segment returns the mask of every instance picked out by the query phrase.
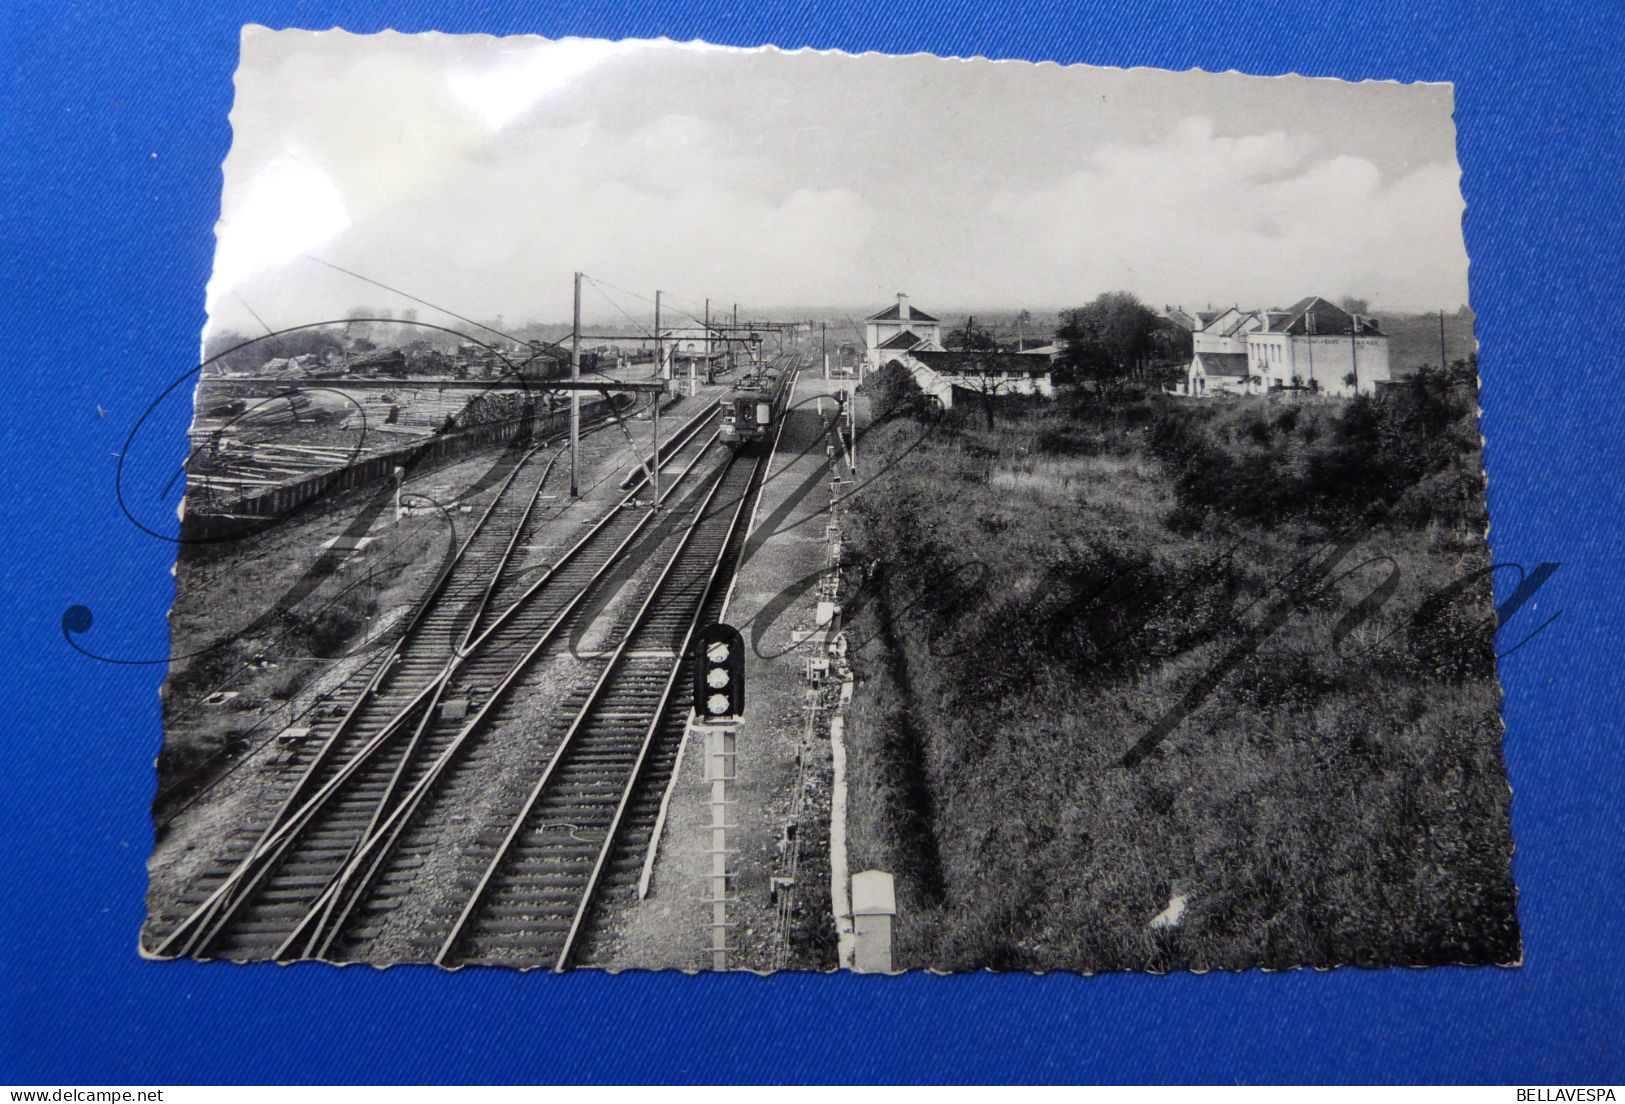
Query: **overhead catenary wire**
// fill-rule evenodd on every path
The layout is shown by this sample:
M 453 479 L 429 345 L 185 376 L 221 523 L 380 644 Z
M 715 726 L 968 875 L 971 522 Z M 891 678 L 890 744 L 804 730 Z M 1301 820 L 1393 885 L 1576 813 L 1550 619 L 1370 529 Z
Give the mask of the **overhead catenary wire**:
M 305 254 L 306 259 L 400 296 L 414 302 L 495 334 L 524 347 L 527 343 L 497 328 L 467 317 L 423 298 L 310 254 Z M 273 730 L 267 739 L 256 745 L 231 770 L 207 783 L 184 804 L 166 817 L 165 823 L 193 804 L 204 794 L 219 784 L 239 766 L 253 756 L 252 752 L 257 751 L 277 735 L 277 731 Z M 184 716 L 197 708 L 202 701 L 238 680 L 244 673 L 240 670 L 234 670 L 226 677 L 197 696 L 196 700 L 179 715 Z M 635 399 L 633 407 L 627 411 L 613 412 L 606 422 L 620 428 L 629 443 L 636 445 L 626 425 L 627 416 L 635 412 L 637 403 Z M 278 335 L 240 294 L 234 293 L 236 298 L 272 340 L 278 340 Z M 330 598 L 323 608 L 340 600 L 352 590 L 371 579 L 370 573 L 365 579 L 359 578 Z M 302 719 L 321 703 L 319 696 L 297 713 L 288 712 L 289 723 Z M 263 714 L 248 731 L 252 733 L 268 721 L 273 721 L 283 710 L 275 709 Z M 290 626 L 271 640 L 272 645 L 279 643 L 293 632 Z M 205 759 L 209 762 L 219 758 L 227 752 L 228 748 L 223 747 Z M 159 794 L 160 801 L 174 792 L 177 786 L 172 786 Z M 619 382 L 601 373 L 593 372 L 608 383 Z M 619 305 L 599 288 L 600 292 L 620 311 Z M 535 359 L 534 354 L 523 363 L 527 364 Z M 395 545 L 403 544 L 406 538 L 402 537 Z M 638 325 L 628 314 L 628 320 Z
M 435 303 L 357 272 L 353 271 L 311 254 L 305 254 L 306 259 L 412 301 L 499 336 L 512 343 L 528 347 L 528 343 L 491 325 L 473 319 Z M 556 342 L 544 342 L 557 348 Z
M 675 306 L 677 313 L 704 327 L 705 322 L 691 306 L 685 306 L 685 300 L 669 292 L 662 290 L 662 306 Z M 647 296 L 618 286 L 606 280 L 589 276 L 587 278 L 621 293 L 653 305 L 654 300 Z
M 583 277 L 601 296 L 637 330 L 641 331 L 649 340 L 656 340 L 657 336 L 629 313 L 605 290 L 605 283 L 585 273 Z

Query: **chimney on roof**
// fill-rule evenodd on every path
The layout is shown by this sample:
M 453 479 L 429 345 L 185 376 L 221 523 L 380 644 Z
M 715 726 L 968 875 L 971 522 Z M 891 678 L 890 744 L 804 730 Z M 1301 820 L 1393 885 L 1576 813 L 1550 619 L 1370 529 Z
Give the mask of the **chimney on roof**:
M 908 297 L 905 293 L 897 292 L 898 314 L 900 321 L 909 321 L 911 316 Z

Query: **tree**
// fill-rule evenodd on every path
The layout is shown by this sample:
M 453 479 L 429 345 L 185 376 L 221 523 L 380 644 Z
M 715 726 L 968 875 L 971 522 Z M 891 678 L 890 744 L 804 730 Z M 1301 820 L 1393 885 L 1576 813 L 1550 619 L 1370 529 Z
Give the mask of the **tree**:
M 1366 316 L 1371 315 L 1371 308 L 1369 300 L 1346 295 L 1339 300 L 1339 305 L 1351 314 Z
M 1009 387 L 1011 378 L 1000 365 L 1001 354 L 992 336 L 986 330 L 976 326 L 974 317 L 970 317 L 962 331 L 955 331 L 961 338 L 955 354 L 951 359 L 948 371 L 955 379 L 956 384 L 979 394 L 988 430 L 995 428 L 994 399 Z
M 1101 396 L 1129 381 L 1143 379 L 1158 353 L 1159 334 L 1169 325 L 1130 292 L 1107 292 L 1099 296 L 1089 304 L 1065 313 L 1056 336 L 1068 345 L 1057 366 L 1060 380 L 1081 385 L 1092 384 Z M 1177 340 L 1171 334 L 1162 340 L 1170 349 Z
M 1165 366 L 1178 366 L 1181 373 L 1191 360 L 1194 352 L 1192 331 L 1168 319 L 1157 315 L 1155 328 L 1152 332 L 1153 359 Z
M 977 327 L 973 316 L 968 318 L 965 327 L 949 331 L 944 338 L 944 348 L 951 350 L 992 350 L 997 348 L 996 342 L 984 328 Z

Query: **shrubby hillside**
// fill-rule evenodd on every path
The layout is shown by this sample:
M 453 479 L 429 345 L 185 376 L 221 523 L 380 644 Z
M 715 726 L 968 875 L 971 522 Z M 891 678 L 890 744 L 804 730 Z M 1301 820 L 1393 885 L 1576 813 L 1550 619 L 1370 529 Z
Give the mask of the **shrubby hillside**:
M 1004 403 L 991 431 L 977 412 L 941 414 L 911 392 L 906 379 L 878 373 L 868 388 L 874 420 L 862 443 L 867 484 L 854 502 L 854 557 L 864 580 L 847 616 L 861 679 L 850 745 L 854 862 L 899 874 L 899 964 L 915 967 L 1091 970 L 1512 961 L 1519 955 L 1494 661 L 1482 486 L 1471 364 L 1426 374 L 1375 399 L 1194 402 L 1159 396 Z

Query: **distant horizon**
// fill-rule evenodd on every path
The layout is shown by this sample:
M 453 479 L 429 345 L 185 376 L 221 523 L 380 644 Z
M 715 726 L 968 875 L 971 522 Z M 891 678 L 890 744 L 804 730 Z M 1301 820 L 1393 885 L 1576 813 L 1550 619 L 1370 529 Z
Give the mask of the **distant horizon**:
M 1243 75 L 706 46 L 647 41 L 352 34 L 244 29 L 208 309 L 212 328 L 288 327 L 320 316 L 326 303 L 368 301 L 404 309 L 407 297 L 366 287 L 370 280 L 473 317 L 569 319 L 572 271 L 588 272 L 582 307 L 596 317 L 646 316 L 655 287 L 696 316 L 702 303 L 854 304 L 882 305 L 901 288 L 929 311 L 1063 311 L 1107 290 L 1132 289 L 1146 304 L 1287 304 L 1309 294 L 1368 299 L 1377 314 L 1449 309 L 1469 299 L 1450 85 Z
M 741 310 L 741 320 L 791 322 L 828 322 L 833 336 L 837 322 L 849 319 L 860 328 L 868 315 L 885 308 L 871 305 L 867 308 L 829 306 L 760 308 L 749 314 Z M 1025 310 L 1031 314 L 1034 331 L 1047 330 L 1049 321 L 1060 325 L 1062 313 L 1085 306 L 1086 300 L 1073 306 L 1060 308 L 1006 307 L 947 307 L 912 305 L 931 314 L 943 323 L 960 322 L 976 317 L 1002 318 L 1017 315 Z M 532 328 L 569 330 L 573 324 L 570 319 L 550 320 L 535 318 L 520 319 L 478 318 L 471 316 L 473 328 L 490 334 L 502 331 L 519 331 Z M 1429 309 L 1384 311 L 1374 305 L 1370 315 L 1380 322 L 1383 317 L 1410 318 L 1432 316 L 1442 310 L 1448 316 L 1464 310 L 1472 314 L 1471 304 L 1461 303 L 1453 307 L 1446 306 Z M 426 318 L 422 315 L 436 313 L 435 309 L 418 305 L 419 318 L 411 320 L 399 316 L 401 312 L 395 308 L 372 308 L 395 311 L 396 316 L 382 321 L 406 324 L 426 323 L 452 330 L 471 325 L 451 317 Z M 597 338 L 600 331 L 640 327 L 624 318 L 583 316 L 583 336 Z M 661 329 L 667 329 L 696 324 L 704 320 L 679 314 L 662 316 Z M 211 340 L 229 332 L 248 338 L 255 337 L 246 327 L 231 326 L 217 329 L 211 325 L 206 337 Z M 325 324 L 339 325 L 356 320 L 353 316 L 370 305 L 356 304 L 346 309 L 345 315 L 326 320 Z M 1221 310 L 1234 304 L 1216 303 L 1166 305 L 1189 311 Z M 1240 309 L 1284 310 L 1290 303 L 1251 304 L 1241 302 Z M 725 311 L 716 312 L 712 323 L 726 323 L 731 315 L 731 302 Z M 1160 314 L 1165 306 L 1137 296 L 1144 304 Z M 634 315 L 638 323 L 653 319 Z M 1337 302 L 1338 298 L 1322 296 L 1330 302 Z M 255 331 L 263 334 L 263 330 L 255 326 Z

